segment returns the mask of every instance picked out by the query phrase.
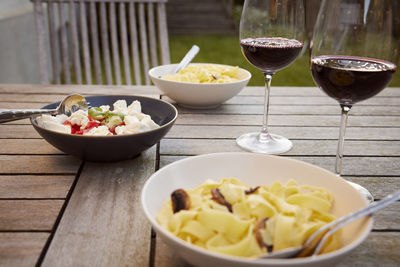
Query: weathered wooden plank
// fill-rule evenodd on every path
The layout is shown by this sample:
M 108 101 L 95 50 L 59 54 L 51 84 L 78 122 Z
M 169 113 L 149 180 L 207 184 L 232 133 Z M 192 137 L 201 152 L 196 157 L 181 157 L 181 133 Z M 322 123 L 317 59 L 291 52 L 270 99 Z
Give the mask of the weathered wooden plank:
M 358 179 L 363 179 L 369 176 L 394 176 L 399 177 L 399 173 L 400 165 L 398 156 L 394 158 L 376 157 L 346 157 L 345 155 L 343 162 L 343 167 L 342 174 L 344 177 L 353 176 L 361 177 Z M 333 172 L 335 163 L 335 156 L 328 157 L 296 156 L 290 156 L 293 158 L 298 159 L 313 164 Z M 186 154 L 182 155 L 162 155 L 160 159 L 160 167 L 163 167 L 177 160 L 185 158 L 193 155 Z M 229 152 L 225 150 L 220 152 Z
M 169 49 L 168 32 L 167 23 L 166 12 L 166 8 L 165 3 L 157 3 L 157 8 L 158 28 L 159 42 L 161 58 L 161 64 L 170 64 L 170 54 Z
M 363 186 L 369 190 L 372 194 L 375 200 L 376 199 L 381 199 L 388 195 L 392 193 L 397 189 L 400 188 L 400 176 L 394 177 L 381 177 L 383 176 L 375 177 L 368 177 L 364 176 L 358 177 L 347 176 L 343 176 L 345 179 L 359 184 Z
M 400 245 L 400 232 L 372 232 L 366 240 L 358 247 L 347 257 L 340 263 L 340 266 L 358 267 L 377 266 L 398 266 L 400 259 L 400 255 L 398 252 L 398 248 Z
M 58 13 L 60 24 L 60 32 L 61 38 L 60 36 L 61 52 L 61 59 L 63 68 L 62 71 L 64 79 L 64 83 L 69 84 L 71 83 L 70 67 L 69 58 L 68 44 L 67 33 L 67 21 L 65 17 L 66 17 L 64 11 L 64 4 L 59 2 L 58 7 Z
M 60 101 L 68 95 L 65 94 L 0 94 L 1 99 L 0 100 L 0 109 L 11 107 L 11 108 L 16 105 L 22 106 L 26 103 L 39 103 L 43 106 L 53 102 L 57 102 Z M 141 95 L 148 95 L 150 94 L 158 98 L 158 92 L 151 90 L 144 89 L 140 92 L 139 90 L 136 94 Z M 120 95 L 127 94 L 132 95 L 132 93 L 126 92 L 123 90 L 118 90 L 117 88 L 117 92 L 112 91 L 113 95 Z M 98 92 L 89 92 L 85 93 L 80 94 L 86 96 L 99 95 L 104 95 L 104 93 Z M 109 93 L 111 89 L 107 89 Z
M 161 92 L 157 87 L 144 85 L 140 86 L 135 86 L 134 91 L 131 86 L 117 86 L 95 85 L 81 85 L 78 87 L 75 85 L 50 85 L 28 84 L 0 84 L 0 100 L 2 93 L 7 93 L 16 94 L 20 93 L 25 94 L 64 94 L 66 95 L 74 93 L 87 94 L 132 94 L 133 90 L 136 94 L 140 93 L 158 94 Z
M 44 16 L 42 4 L 41 2 L 35 2 L 34 5 L 34 9 L 35 23 L 37 31 L 38 36 L 37 40 L 37 44 L 39 49 L 39 56 L 40 76 L 40 80 L 42 84 L 46 84 L 49 83 L 48 66 L 48 60 L 45 41 L 44 17 Z
M 344 156 L 380 156 L 393 157 L 400 156 L 400 141 L 372 141 L 366 140 L 360 141 L 347 140 L 345 143 L 345 147 Z M 336 154 L 337 144 L 336 140 L 329 141 L 323 140 L 293 140 L 294 145 L 292 150 L 287 155 L 302 155 L 300 154 L 308 155 L 330 155 L 331 153 Z M 400 157 L 399 162 L 400 164 Z M 395 159 L 392 160 L 396 161 Z
M 120 31 L 119 32 L 121 40 L 121 46 L 123 65 L 124 74 L 125 80 L 125 84 L 127 85 L 131 85 L 132 83 L 131 79 L 130 62 L 130 57 L 128 47 L 129 40 L 128 39 L 127 29 L 126 10 L 125 3 L 120 3 L 119 6 L 119 20 L 120 28 L 119 26 Z
M 366 240 L 347 257 L 343 259 L 339 266 L 384 266 L 397 266 L 400 261 L 400 255 L 398 252 L 398 246 L 400 246 L 400 233 L 396 232 L 372 232 Z M 156 245 L 155 266 L 174 267 L 189 267 L 191 266 L 180 257 L 157 236 Z
M 192 265 L 191 265 L 185 261 L 179 256 L 174 251 L 174 250 L 167 245 L 164 241 L 157 236 L 156 241 L 154 266 L 161 266 L 166 267 L 170 266 L 179 267 L 192 267 Z
M 344 177 L 357 176 L 357 179 L 353 178 L 352 180 L 365 184 L 367 188 L 374 192 L 375 190 L 373 186 L 380 182 L 380 176 L 393 176 L 396 178 L 400 177 L 398 158 L 370 157 L 347 157 L 345 156 L 343 160 L 343 165 L 342 176 Z M 307 157 L 297 156 L 295 157 L 290 157 L 313 164 L 328 170 L 334 173 L 335 157 Z M 381 184 L 381 189 L 390 194 L 390 188 L 383 188 L 385 183 Z M 373 178 L 371 181 L 369 178 L 371 176 L 378 176 Z M 380 198 L 387 194 L 381 193 Z
M 382 230 L 386 231 L 391 230 L 395 230 L 400 231 L 400 202 L 397 202 L 392 204 L 384 209 L 377 212 L 373 215 L 375 219 L 374 225 L 374 229 L 377 230 Z M 394 194 L 395 190 L 393 187 L 393 192 Z
M 328 97 L 322 96 L 275 96 L 270 98 L 270 105 L 306 105 L 314 107 L 315 106 L 326 105 L 339 107 L 339 104 L 334 100 Z M 222 104 L 237 105 L 242 105 L 246 106 L 251 105 L 258 105 L 263 106 L 264 102 L 264 98 L 261 96 L 243 96 L 239 95 L 231 98 Z M 389 97 L 379 97 L 371 98 L 362 102 L 356 104 L 356 106 L 380 105 L 395 106 L 400 104 L 400 99 L 396 97 L 387 96 Z M 163 96 L 163 99 L 169 102 L 176 104 L 176 102 L 167 96 Z
M 65 95 L 63 94 L 54 95 L 46 94 L 1 94 L 0 105 L 1 108 L 3 108 L 3 105 L 19 104 L 23 104 L 23 102 L 32 103 L 40 103 L 44 105 L 48 103 L 59 101 L 65 97 Z
M 48 233 L 34 233 L 12 232 L 14 233 L 0 232 L 0 266 L 11 266 L 30 267 L 35 265 L 46 242 L 50 234 Z
M 7 174 L 76 174 L 81 163 L 81 161 L 70 156 L 66 155 L 59 155 L 55 156 L 43 155 L 34 156 L 20 155 L 0 155 L 0 173 Z
M 93 57 L 93 61 L 95 73 L 96 81 L 97 84 L 102 84 L 102 75 L 100 59 L 100 48 L 98 33 L 98 21 L 97 16 L 96 3 L 94 2 L 90 2 L 90 32 L 91 42 Z
M 218 125 L 222 127 L 224 126 L 239 125 L 257 125 L 261 126 L 262 120 L 262 115 L 231 115 L 199 114 L 180 114 L 175 124 L 200 125 Z M 329 126 L 338 126 L 340 121 L 340 116 L 328 115 L 311 115 L 307 116 L 297 115 L 271 115 L 269 118 L 269 126 L 320 126 L 324 127 Z M 348 122 L 348 127 L 388 127 L 386 126 L 396 127 L 400 127 L 400 121 L 399 117 L 393 116 L 353 116 L 350 114 Z
M 31 230 L 40 231 L 51 231 L 62 206 L 65 200 L 0 200 L 0 230 L 3 231 L 16 230 L 33 231 Z
M 154 7 L 152 3 L 148 3 L 150 4 L 147 4 L 147 16 L 148 34 L 150 50 L 151 67 L 154 67 L 158 65 L 157 46 L 157 45 L 155 26 Z
M 139 61 L 140 58 L 139 53 L 139 46 L 137 26 L 136 17 L 136 10 L 134 2 L 130 2 L 128 7 L 129 19 L 129 31 L 131 40 L 130 51 L 131 49 L 132 62 L 134 74 L 134 84 L 140 85 L 141 83 L 141 71 Z
M 40 84 L 0 84 L 0 93 L 51 93 L 49 94 L 60 93 L 68 94 L 73 92 L 82 93 L 87 92 L 88 87 L 89 88 L 93 89 L 89 91 L 96 92 L 97 89 L 104 90 L 106 88 L 113 91 L 117 88 L 125 88 L 126 91 L 132 91 L 132 87 L 126 86 L 115 86 L 89 85 L 76 87 L 72 85 L 62 85 Z M 301 91 L 298 87 L 281 87 L 279 91 L 281 94 L 274 94 L 274 90 L 271 91 L 271 96 L 307 96 L 305 97 L 314 96 L 324 96 L 317 87 L 300 87 Z M 372 101 L 375 99 L 380 98 L 380 96 L 387 97 L 400 96 L 400 88 L 396 87 L 391 88 L 387 88 L 376 96 L 367 101 Z M 264 89 L 261 87 L 245 87 L 242 92 L 246 92 L 247 95 L 256 95 L 261 96 L 264 94 L 256 94 Z M 161 92 L 154 86 L 139 86 L 135 87 L 135 91 L 144 88 L 155 90 Z M 97 17 L 94 17 L 95 22 L 91 21 L 91 25 L 97 26 Z M 360 105 L 365 104 L 367 100 L 356 105 Z M 91 11 L 93 10 L 92 5 L 95 2 L 91 2 Z M 305 93 L 298 93 L 299 91 Z M 329 98 L 328 96 L 323 98 Z
M 9 125 L 3 124 L 5 125 L 0 125 L 0 137 L 1 139 L 6 138 L 16 138 L 20 139 L 27 138 L 40 138 L 40 135 L 36 132 L 32 126 L 28 125 Z
M 48 16 L 49 36 L 50 48 L 52 67 L 52 79 L 56 84 L 60 84 L 60 74 L 61 76 L 60 70 L 59 47 L 59 40 L 58 35 L 55 28 L 57 24 L 55 19 L 54 10 L 54 3 L 48 3 L 47 6 Z
M 69 8 L 70 24 L 70 28 L 72 43 L 73 57 L 74 73 L 75 79 L 75 83 L 80 84 L 82 84 L 82 73 L 81 69 L 80 52 L 80 45 L 78 37 L 76 9 L 77 5 L 71 1 L 68 4 Z
M 31 123 L 30 124 L 30 119 L 23 119 L 15 121 L 14 121 L 3 123 L 3 125 L 30 125 Z
M 43 266 L 54 266 L 61 262 L 69 266 L 121 266 L 125 265 L 140 266 L 148 266 L 149 264 L 151 230 L 140 206 L 140 194 L 143 184 L 154 171 L 156 162 L 156 151 L 154 147 L 134 159 L 116 163 L 104 164 L 87 163 L 84 168 L 55 235 L 44 260 Z
M 142 63 L 142 69 L 144 74 L 145 82 L 146 85 L 150 84 L 150 82 L 149 78 L 147 74 L 149 69 L 149 60 L 148 51 L 147 30 L 145 18 L 145 8 L 144 3 L 138 3 L 138 23 L 139 29 L 140 43 L 140 47 Z
M 82 50 L 82 56 L 84 68 L 84 72 L 86 81 L 86 84 L 92 84 L 91 64 L 90 61 L 89 43 L 88 32 L 88 27 L 87 22 L 88 24 L 87 15 L 86 4 L 80 1 L 79 6 L 80 27 Z
M 59 154 L 61 155 L 66 153 L 62 152 L 48 143 L 43 139 L 4 139 L 0 141 L 2 144 L 0 147 L 0 154 L 12 154 L 17 155 L 30 154 L 34 155 L 53 154 Z
M 100 16 L 101 42 L 102 58 L 103 64 L 103 68 L 105 72 L 106 82 L 109 85 L 113 84 L 112 83 L 111 65 L 110 61 L 109 40 L 107 17 L 106 8 L 106 3 L 102 2 L 100 4 L 99 2 L 100 8 Z
M 223 139 L 219 140 L 211 139 L 163 139 L 161 142 L 160 152 L 164 154 L 173 155 L 191 155 L 221 152 L 233 152 L 242 151 L 240 147 L 237 146 L 235 140 Z M 357 141 L 349 140 L 345 142 L 345 147 L 344 156 L 377 156 L 396 157 L 400 156 L 400 141 Z M 331 156 L 336 155 L 337 144 L 337 140 L 292 140 L 293 144 L 293 149 L 285 153 L 285 155 L 296 156 Z M 393 161 L 400 163 L 400 159 L 393 158 Z
M 279 104 L 275 105 L 270 105 L 269 110 L 269 114 L 276 115 L 317 115 L 315 114 L 324 115 L 333 115 L 340 116 L 340 107 L 337 105 L 291 105 L 284 105 Z M 263 114 L 263 105 L 251 105 L 229 104 L 224 104 L 214 109 L 201 110 L 190 109 L 184 108 L 177 105 L 178 110 L 180 114 L 252 114 Z M 400 106 L 365 106 L 355 105 L 349 114 L 353 116 L 358 115 L 370 115 L 374 116 L 378 115 L 387 116 L 400 116 Z
M 284 86 L 272 86 L 271 93 L 270 91 L 271 96 L 282 96 L 286 95 L 297 96 L 327 96 L 323 91 L 316 87 L 306 87 Z M 239 95 L 258 96 L 263 96 L 266 88 L 259 86 L 249 86 L 242 89 L 239 93 Z M 400 91 L 398 87 L 388 87 L 372 98 L 384 96 L 400 96 Z
M 285 105 L 289 104 L 304 105 L 335 105 L 340 106 L 334 99 L 328 97 L 322 96 L 308 96 L 304 97 L 296 96 L 274 96 L 276 97 L 271 97 L 270 102 L 271 105 L 278 105 L 276 104 Z M 259 96 L 236 96 L 225 102 L 227 104 L 237 104 L 252 105 L 256 104 L 259 105 L 263 105 L 264 101 L 264 98 Z M 366 100 L 355 105 L 392 105 L 394 106 L 400 104 L 400 99 L 396 97 L 377 97 Z
M 177 125 L 179 124 L 173 126 L 166 136 L 166 138 L 202 138 L 207 139 L 214 138 L 219 139 L 236 138 L 245 133 L 260 131 L 262 127 L 258 126 L 235 126 L 223 127 L 215 125 Z M 339 127 L 297 127 L 273 126 L 269 128 L 271 132 L 284 136 L 290 139 L 326 139 L 337 140 L 339 135 Z M 377 128 L 369 127 L 348 127 L 346 133 L 346 140 L 400 140 L 400 128 L 391 128 L 381 127 Z M 2 136 L 2 129 L 0 126 L 0 136 Z
M 57 175 L 48 176 L 38 175 L 0 175 L 0 199 L 9 198 L 65 198 L 71 186 L 75 176 L 67 175 L 63 176 Z
M 121 85 L 121 81 L 120 62 L 120 55 L 118 45 L 117 33 L 116 18 L 116 14 L 115 3 L 111 2 L 108 9 L 109 13 L 109 26 L 111 38 L 111 45 L 112 57 L 115 82 L 117 85 Z

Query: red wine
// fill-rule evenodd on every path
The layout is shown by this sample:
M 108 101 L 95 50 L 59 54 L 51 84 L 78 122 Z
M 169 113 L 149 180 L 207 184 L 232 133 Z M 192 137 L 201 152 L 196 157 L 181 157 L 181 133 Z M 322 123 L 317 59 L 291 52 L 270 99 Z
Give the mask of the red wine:
M 252 38 L 242 39 L 240 43 L 242 50 L 242 52 L 247 60 L 256 67 L 260 69 L 265 73 L 272 74 L 281 69 L 287 66 L 294 61 L 299 54 L 303 46 L 303 43 L 294 39 L 289 39 L 278 37 L 271 38 Z
M 396 70 L 396 65 L 390 62 L 376 59 L 345 56 L 321 56 L 312 59 L 311 64 L 311 71 L 314 80 L 319 87 L 331 97 L 343 104 L 351 105 L 362 100 L 369 98 L 375 95 L 385 88 L 391 80 L 393 75 Z

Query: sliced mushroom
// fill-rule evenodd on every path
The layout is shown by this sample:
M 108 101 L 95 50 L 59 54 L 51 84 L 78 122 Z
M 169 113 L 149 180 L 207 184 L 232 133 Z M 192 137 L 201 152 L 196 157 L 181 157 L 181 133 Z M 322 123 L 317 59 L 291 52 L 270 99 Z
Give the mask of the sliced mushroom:
M 214 80 L 218 80 L 219 79 L 217 75 L 213 74 L 211 75 Z
M 185 190 L 181 189 L 176 189 L 178 190 L 173 191 L 171 195 L 171 197 L 173 213 L 179 212 L 181 210 L 188 210 L 190 207 L 190 200 L 189 196 Z
M 251 194 L 258 190 L 260 187 L 261 186 L 257 186 L 255 187 L 250 188 L 247 190 L 245 190 L 245 194 Z
M 213 188 L 211 191 L 212 197 L 211 199 L 222 205 L 226 206 L 231 214 L 232 212 L 232 205 L 228 202 L 227 202 L 222 194 L 218 188 Z
M 267 218 L 260 219 L 257 223 L 254 229 L 254 234 L 255 232 L 256 239 L 260 247 L 265 247 L 269 253 L 273 251 L 273 245 L 269 245 L 264 242 L 262 235 L 260 231 L 261 230 L 266 228 L 266 222 L 269 218 L 265 217 Z

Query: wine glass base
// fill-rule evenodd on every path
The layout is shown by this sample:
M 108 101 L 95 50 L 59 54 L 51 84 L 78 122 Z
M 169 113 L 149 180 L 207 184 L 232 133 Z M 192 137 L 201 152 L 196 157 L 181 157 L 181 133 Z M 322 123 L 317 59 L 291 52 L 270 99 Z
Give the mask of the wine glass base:
M 273 134 L 269 134 L 269 138 L 262 141 L 259 140 L 260 132 L 252 132 L 254 133 L 249 133 L 242 135 L 236 139 L 237 145 L 243 149 L 251 152 L 267 154 L 280 154 L 289 151 L 293 146 L 292 142 L 286 138 L 278 135 Z
M 353 182 L 347 181 L 347 182 L 357 190 L 368 202 L 369 203 L 370 203 L 374 202 L 374 198 L 370 192 L 367 189 L 360 185 Z

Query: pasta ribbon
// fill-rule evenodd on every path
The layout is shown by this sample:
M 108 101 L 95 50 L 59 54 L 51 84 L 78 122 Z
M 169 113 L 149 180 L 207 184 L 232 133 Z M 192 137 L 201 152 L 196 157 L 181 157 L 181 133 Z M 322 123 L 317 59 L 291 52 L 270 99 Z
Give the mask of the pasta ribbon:
M 262 185 L 251 188 L 236 178 L 224 178 L 217 182 L 209 179 L 203 184 L 193 189 L 185 190 L 190 199 L 190 208 L 173 213 L 171 200 L 166 201 L 156 218 L 159 224 L 176 236 L 192 244 L 214 252 L 241 257 L 256 257 L 267 253 L 267 246 L 270 251 L 277 251 L 296 246 L 301 246 L 310 235 L 326 224 L 336 219 L 333 215 L 329 213 L 334 203 L 332 195 L 324 188 L 298 184 L 295 180 L 290 180 L 283 184 L 279 182 L 273 182 L 270 186 Z M 341 245 L 341 230 L 332 236 L 323 249 L 323 253 L 338 249 Z M 221 193 L 220 198 L 227 202 L 232 209 L 228 209 L 225 202 L 216 200 L 210 192 L 214 189 Z
M 237 77 L 238 75 L 239 67 L 235 67 L 219 65 L 207 64 L 199 64 L 201 65 L 193 64 L 189 64 L 189 65 L 175 74 L 168 74 L 161 77 L 166 80 L 194 83 L 224 83 L 235 82 L 239 80 Z

